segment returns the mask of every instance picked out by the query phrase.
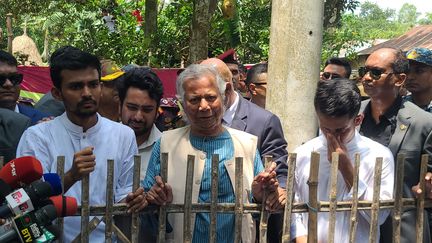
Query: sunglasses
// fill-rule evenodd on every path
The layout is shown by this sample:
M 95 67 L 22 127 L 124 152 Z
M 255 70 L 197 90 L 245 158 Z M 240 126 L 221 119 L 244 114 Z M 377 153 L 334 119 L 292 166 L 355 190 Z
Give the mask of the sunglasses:
M 360 67 L 359 66 L 358 73 L 360 78 L 363 78 L 368 72 L 370 76 L 373 80 L 377 80 L 380 79 L 382 74 L 388 74 L 386 75 L 395 74 L 392 72 L 386 73 L 383 71 L 379 69 L 374 68 Z
M 327 72 L 323 72 L 322 74 L 323 78 L 327 80 L 332 79 L 340 78 L 342 77 L 338 74 Z
M 19 73 L 13 73 L 8 75 L 0 74 L 0 86 L 3 86 L 6 82 L 6 80 L 8 80 L 15 86 L 21 84 L 21 83 L 23 80 L 23 75 Z

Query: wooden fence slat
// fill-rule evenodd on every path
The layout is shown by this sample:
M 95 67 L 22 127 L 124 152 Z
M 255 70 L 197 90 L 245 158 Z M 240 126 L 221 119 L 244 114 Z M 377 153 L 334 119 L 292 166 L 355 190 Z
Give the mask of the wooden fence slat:
M 102 220 L 97 217 L 93 217 L 93 219 L 89 221 L 88 226 L 88 231 L 90 232 L 94 230 L 99 224 Z M 82 232 L 76 236 L 74 240 L 71 241 L 71 243 L 79 243 L 83 241 L 81 241 L 82 233 Z
M 352 189 L 353 189 L 352 205 L 352 209 L 350 217 L 350 242 L 355 242 L 356 238 L 357 223 L 358 205 L 358 188 L 359 176 L 360 158 L 360 154 L 356 152 L 354 162 L 354 172 L 353 185 Z
M 81 183 L 82 186 L 81 191 L 82 192 L 81 197 L 81 242 L 89 242 L 89 233 L 90 233 L 88 228 L 89 222 L 89 175 L 87 175 L 82 178 Z
M 393 214 L 393 223 L 392 221 L 393 227 L 392 226 L 393 233 L 393 242 L 396 243 L 400 243 L 401 223 L 401 216 L 403 209 L 403 191 L 404 177 L 404 173 L 405 155 L 403 154 L 398 154 L 397 157 L 397 164 L 395 182 L 395 189 L 394 187 L 395 195 L 395 200 Z
M 308 243 L 317 243 L 317 234 L 318 230 L 317 225 L 317 220 L 319 204 L 317 194 L 318 196 L 318 180 L 319 168 L 320 154 L 316 152 L 312 152 L 311 154 L 310 169 L 308 182 L 309 190 L 308 214 Z
M 159 214 L 158 216 L 159 220 L 158 237 L 157 242 L 160 243 L 165 243 L 166 225 L 166 220 L 167 214 L 166 205 L 161 205 L 159 209 Z M 168 160 L 168 153 L 163 153 L 161 154 L 160 175 L 161 177 L 163 182 L 166 183 L 167 181 L 168 170 L 167 166 Z
M 216 232 L 217 218 L 217 214 L 218 192 L 218 184 L 219 161 L 219 155 L 215 153 L 212 157 L 211 176 L 211 196 L 210 217 L 210 237 L 209 242 L 212 243 L 216 243 Z
M 338 173 L 339 153 L 335 152 L 333 152 L 331 156 L 331 165 L 330 186 L 330 190 L 329 201 L 330 205 L 329 212 L 329 217 L 328 238 L 328 243 L 333 243 L 334 241 L 335 229 L 336 217 L 336 213 L 337 191 L 337 183 Z
M 426 175 L 427 169 L 428 159 L 428 155 L 424 154 L 421 158 L 421 161 L 419 185 L 423 193 L 420 194 L 417 199 L 417 203 L 416 224 L 416 242 L 418 243 L 422 243 L 423 241 L 424 216 L 424 210 L 425 188 L 425 181 L 424 179 Z
M 65 156 L 58 156 L 57 159 L 57 173 L 61 179 L 62 192 L 64 193 L 64 172 Z M 64 219 L 65 218 L 61 217 L 57 219 L 57 225 L 59 233 L 59 236 L 57 240 L 58 243 L 62 243 L 63 241 L 63 235 L 64 223 Z
M 191 223 L 192 213 L 191 211 L 192 199 L 193 180 L 194 174 L 194 166 L 195 156 L 191 155 L 188 155 L 187 164 L 186 184 L 185 185 L 184 206 L 184 217 L 183 238 L 183 242 L 186 243 L 191 243 L 192 241 L 192 221 Z
M 105 225 L 105 242 L 110 243 L 112 242 L 113 220 L 111 212 L 112 212 L 113 205 L 114 201 L 113 198 L 114 194 L 113 190 L 114 178 L 114 160 L 110 159 L 108 160 L 107 161 L 107 176 L 106 197 L 106 203 L 105 220 L 106 224 Z
M 286 202 L 285 206 L 284 215 L 282 239 L 282 243 L 289 243 L 291 239 L 290 233 L 292 206 L 293 199 L 294 193 L 294 185 L 296 161 L 296 154 L 292 153 L 290 155 L 289 153 L 288 166 L 288 175 L 286 187 Z
M 240 243 L 242 242 L 241 237 L 242 228 L 243 206 L 243 158 L 241 157 L 236 157 L 235 160 L 235 214 L 235 234 L 234 243 Z
M 380 197 L 381 180 L 382 168 L 383 158 L 381 157 L 376 158 L 376 159 L 374 175 L 374 181 L 373 200 L 371 212 L 370 229 L 369 242 L 371 243 L 375 243 L 377 239 L 377 233 L 379 225 L 378 224 L 379 207 L 380 203 L 379 201 Z
M 0 169 L 2 169 L 4 165 L 5 161 L 4 160 L 4 156 L 0 156 Z
M 133 176 L 133 180 L 132 191 L 134 192 L 138 189 L 140 184 L 141 168 L 141 156 L 137 155 L 135 156 L 134 157 L 134 165 L 133 169 L 134 173 Z M 139 239 L 138 237 L 139 235 L 140 222 L 139 219 L 139 214 L 133 212 L 131 216 L 131 238 L 130 238 L 132 243 L 138 243 Z
M 262 205 L 260 221 L 259 228 L 259 242 L 263 243 L 267 242 L 267 235 L 268 223 L 269 213 L 266 209 L 267 192 L 266 189 L 263 193 L 262 201 Z M 269 166 L 272 160 L 272 156 L 266 155 L 264 157 L 264 166 L 266 170 Z

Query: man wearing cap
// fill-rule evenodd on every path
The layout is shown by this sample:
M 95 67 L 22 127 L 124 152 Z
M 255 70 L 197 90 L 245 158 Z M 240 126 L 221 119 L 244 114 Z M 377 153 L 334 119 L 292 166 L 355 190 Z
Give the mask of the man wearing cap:
M 410 67 L 405 84 L 406 89 L 412 93 L 404 97 L 404 100 L 410 101 L 418 106 L 428 112 L 432 112 L 432 50 L 425 48 L 415 48 L 407 52 L 407 58 L 409 61 L 409 65 Z
M 124 73 L 112 60 L 101 60 L 101 71 L 102 91 L 101 95 L 99 108 L 98 113 L 102 116 L 116 122 L 120 120 L 120 105 L 117 87 L 122 80 Z

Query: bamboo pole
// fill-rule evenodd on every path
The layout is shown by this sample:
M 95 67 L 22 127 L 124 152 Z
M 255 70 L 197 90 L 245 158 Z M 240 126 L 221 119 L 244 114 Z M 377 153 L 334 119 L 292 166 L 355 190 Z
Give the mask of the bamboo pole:
M 425 188 L 425 181 L 424 179 L 426 175 L 427 169 L 428 160 L 428 156 L 429 155 L 425 154 L 421 156 L 421 163 L 419 179 L 419 185 L 422 192 L 418 197 L 417 199 L 416 228 L 416 242 L 418 243 L 422 243 L 423 241 L 424 216 L 424 210 Z
M 134 192 L 138 189 L 140 184 L 141 164 L 141 156 L 134 156 L 134 165 L 133 169 L 134 173 L 133 176 L 133 180 L 132 191 Z M 131 238 L 130 238 L 132 243 L 138 243 L 139 239 L 138 237 L 139 235 L 139 230 L 140 226 L 139 215 L 138 213 L 132 212 L 131 223 Z
M 284 213 L 283 233 L 282 236 L 282 243 L 289 243 L 290 241 L 290 231 L 292 211 L 292 206 L 294 191 L 295 174 L 296 160 L 296 154 L 292 153 L 290 155 L 289 153 L 288 164 L 288 175 L 286 189 L 286 201 Z
M 159 209 L 159 214 L 158 216 L 159 220 L 158 237 L 157 242 L 160 243 L 165 243 L 166 223 L 167 209 L 167 205 L 161 205 Z M 168 153 L 162 153 L 161 155 L 160 174 L 163 182 L 165 183 L 167 182 L 168 168 Z
M 0 156 L 0 169 L 3 168 L 4 162 L 4 156 Z
M 62 191 L 64 194 L 64 172 L 65 156 L 58 156 L 57 159 L 57 173 L 61 179 Z M 59 236 L 57 240 L 60 243 L 64 242 L 63 241 L 63 235 L 64 223 L 64 219 L 65 218 L 61 217 L 57 219 L 57 225 L 59 232 Z
M 12 53 L 12 43 L 13 39 L 12 22 L 12 18 L 13 14 L 12 13 L 8 13 L 6 16 L 7 35 L 8 37 L 8 51 L 11 55 Z
M 319 204 L 318 199 L 318 180 L 319 168 L 320 154 L 316 152 L 312 152 L 311 155 L 310 167 L 308 184 L 309 188 L 309 204 L 307 204 L 308 209 L 306 210 L 309 214 L 308 221 L 308 243 L 317 243 L 317 234 L 318 230 L 317 225 L 317 220 Z
M 355 156 L 354 165 L 354 172 L 353 185 L 352 189 L 353 189 L 352 205 L 352 209 L 350 217 L 350 242 L 355 242 L 356 236 L 357 224 L 358 204 L 358 190 L 359 176 L 360 158 L 360 154 L 356 152 Z
M 242 222 L 243 212 L 243 158 L 241 157 L 236 157 L 235 160 L 235 179 L 236 177 L 235 184 L 235 234 L 234 243 L 241 243 Z
M 379 200 L 380 196 L 381 180 L 382 168 L 383 158 L 381 157 L 376 158 L 376 159 L 374 175 L 374 181 L 373 200 L 371 212 L 370 229 L 369 242 L 371 243 L 375 243 L 377 239 L 377 231 L 379 226 L 378 223 L 379 207 L 380 203 Z
M 217 218 L 217 214 L 218 192 L 218 181 L 219 164 L 219 155 L 215 153 L 212 157 L 211 182 L 211 196 L 210 217 L 210 237 L 209 242 L 212 243 L 216 243 L 216 232 Z
M 262 203 L 261 215 L 260 219 L 259 230 L 259 242 L 263 243 L 267 242 L 267 233 L 268 225 L 269 213 L 266 209 L 267 191 L 268 190 L 264 190 L 263 194 Z M 268 169 L 269 165 L 270 165 L 272 160 L 272 156 L 266 155 L 264 157 L 264 163 L 265 169 Z
M 403 154 L 398 154 L 397 157 L 397 167 L 395 180 L 395 189 L 394 187 L 395 195 L 395 202 L 394 204 L 392 228 L 393 232 L 393 242 L 396 243 L 400 243 L 401 225 L 401 216 L 403 209 L 403 193 L 404 177 L 404 173 L 405 155 Z
M 191 155 L 188 155 L 187 164 L 186 185 L 185 184 L 184 206 L 184 223 L 183 242 L 186 243 L 191 243 L 192 241 L 192 224 L 191 220 L 192 216 L 191 208 L 192 202 L 192 192 L 193 184 L 194 170 L 194 166 L 195 156 Z
M 87 175 L 82 178 L 81 183 L 82 185 L 81 190 L 82 194 L 81 197 L 81 237 L 80 241 L 83 242 L 89 242 L 89 231 L 88 227 L 89 223 L 89 175 Z
M 106 201 L 105 222 L 105 242 L 110 243 L 112 242 L 112 238 L 113 224 L 112 214 L 111 214 L 114 201 L 113 199 L 114 191 L 113 193 L 114 175 L 114 160 L 110 159 L 108 160 L 107 161 L 107 178 L 106 197 Z
M 328 239 L 328 243 L 333 243 L 334 241 L 335 229 L 336 217 L 336 213 L 337 191 L 337 183 L 338 173 L 339 153 L 335 152 L 333 152 L 331 156 L 331 171 L 330 184 L 331 188 L 329 198 L 330 207 L 329 218 Z

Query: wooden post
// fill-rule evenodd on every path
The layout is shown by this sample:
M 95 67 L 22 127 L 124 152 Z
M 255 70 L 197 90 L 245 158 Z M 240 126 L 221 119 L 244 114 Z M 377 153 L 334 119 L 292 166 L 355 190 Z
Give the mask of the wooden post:
M 134 243 L 138 243 L 139 239 L 138 237 L 139 235 L 139 229 L 140 227 L 139 214 L 134 212 L 132 213 L 131 224 L 131 242 Z M 134 165 L 133 172 L 134 170 L 133 179 L 133 186 L 132 191 L 135 192 L 139 187 L 140 183 L 140 179 L 141 169 L 140 171 L 141 163 L 141 156 L 134 156 Z
M 166 219 L 167 213 L 166 207 L 165 205 L 161 205 L 159 209 L 159 214 L 158 216 L 159 220 L 158 237 L 157 242 L 160 243 L 165 243 L 166 225 Z M 160 174 L 163 182 L 165 183 L 167 182 L 168 168 L 168 164 L 167 166 L 168 160 L 168 153 L 162 153 L 161 156 L 161 163 Z
M 235 179 L 236 177 L 235 184 L 235 234 L 234 243 L 240 243 L 242 242 L 241 237 L 242 228 L 243 206 L 243 158 L 241 157 L 236 157 L 235 160 Z
M 395 189 L 394 187 L 395 195 L 395 201 L 393 213 L 393 223 L 392 221 L 393 227 L 392 226 L 393 233 L 393 242 L 396 243 L 400 243 L 401 223 L 401 216 L 403 209 L 403 191 L 404 177 L 404 173 L 405 155 L 403 154 L 398 154 L 397 157 L 397 165 L 395 181 Z
M 192 216 L 192 190 L 193 184 L 194 170 L 194 166 L 195 156 L 191 155 L 188 155 L 187 164 L 186 185 L 185 184 L 184 206 L 184 223 L 183 242 L 186 243 L 191 243 L 192 241 L 192 228 L 191 224 L 192 224 L 191 220 Z
M 64 194 L 64 172 L 65 156 L 58 156 L 57 159 L 57 173 L 60 177 L 61 179 L 62 191 Z M 64 219 L 65 218 L 61 217 L 57 219 L 57 226 L 60 234 L 58 239 L 56 240 L 60 243 L 64 242 L 63 241 L 63 235 L 64 223 Z
M 420 189 L 424 192 L 420 194 L 417 199 L 416 205 L 417 209 L 416 218 L 416 242 L 419 243 L 423 242 L 423 238 L 424 218 L 424 210 L 425 188 L 425 180 L 424 180 L 427 170 L 428 159 L 428 155 L 424 154 L 421 158 L 421 163 L 419 179 Z
M 316 152 L 312 152 L 311 155 L 310 168 L 308 184 L 309 188 L 309 196 L 308 215 L 309 213 L 308 220 L 308 243 L 317 243 L 317 224 L 318 220 L 317 220 L 319 204 L 317 195 L 318 193 L 318 180 L 319 168 L 320 154 Z
M 14 54 L 12 52 L 13 31 L 12 33 L 12 18 L 13 14 L 12 13 L 8 13 L 6 16 L 7 36 L 8 34 L 8 51 L 10 54 Z
M 107 177 L 106 198 L 105 219 L 105 242 L 110 243 L 112 242 L 113 220 L 112 215 L 113 204 L 114 202 L 113 196 L 114 194 L 113 190 L 114 178 L 114 160 L 110 159 L 108 160 L 107 161 Z
M 358 190 L 359 176 L 360 158 L 360 154 L 356 152 L 355 156 L 354 165 L 354 169 L 353 188 L 352 186 L 353 191 L 352 204 L 352 209 L 350 217 L 350 242 L 355 242 L 356 238 L 357 221 L 358 207 Z
M 216 234 L 217 216 L 218 194 L 218 183 L 219 159 L 219 155 L 215 154 L 212 156 L 211 183 L 211 196 L 210 217 L 210 237 L 209 242 L 212 243 L 216 243 Z
M 370 229 L 369 242 L 371 243 L 375 243 L 377 238 L 377 231 L 379 226 L 378 223 L 378 219 L 380 203 L 379 200 L 380 196 L 381 180 L 382 168 L 383 158 L 381 157 L 376 158 L 376 159 L 374 175 L 374 181 L 373 200 L 371 212 Z
M 266 209 L 267 192 L 265 189 L 263 193 L 262 204 L 261 213 L 259 229 L 259 242 L 263 243 L 267 242 L 267 235 L 268 223 L 269 213 Z M 266 170 L 269 166 L 272 160 L 272 156 L 266 155 L 264 157 L 264 164 Z
M 339 170 L 338 169 L 339 157 L 339 153 L 335 152 L 333 152 L 331 156 L 331 171 L 330 184 L 331 188 L 329 198 L 329 218 L 328 239 L 327 243 L 334 243 L 335 227 L 336 218 L 337 188 L 337 179 Z
M 289 243 L 290 241 L 290 230 L 291 222 L 292 204 L 294 192 L 294 185 L 296 161 L 296 154 L 292 153 L 290 155 L 289 153 L 288 164 L 288 175 L 286 189 L 286 201 L 284 213 L 283 233 L 282 236 L 282 243 Z
M 81 237 L 80 241 L 83 242 L 89 242 L 89 231 L 88 227 L 89 223 L 89 175 L 87 175 L 82 178 L 81 183 L 82 186 L 81 191 L 81 220 Z

